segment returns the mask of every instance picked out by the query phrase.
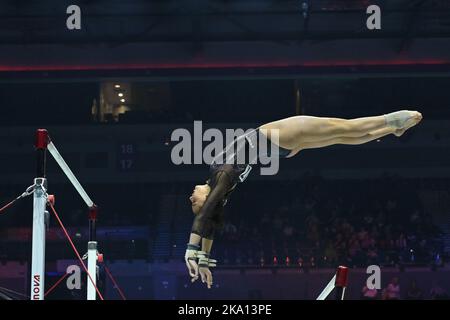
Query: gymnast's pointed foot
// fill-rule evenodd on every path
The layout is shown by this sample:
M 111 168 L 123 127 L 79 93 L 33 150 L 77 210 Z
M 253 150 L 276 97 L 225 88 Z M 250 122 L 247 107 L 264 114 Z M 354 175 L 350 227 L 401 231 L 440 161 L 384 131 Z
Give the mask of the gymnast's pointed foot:
M 397 129 L 406 129 L 406 130 L 415 125 L 419 123 L 422 119 L 422 115 L 420 112 L 407 110 L 404 110 L 400 111 L 394 112 L 384 115 L 386 120 L 386 124 L 393 127 Z
M 407 130 L 414 126 L 418 124 L 422 119 L 423 118 L 421 113 L 415 111 L 411 111 L 415 114 L 412 117 L 407 120 L 404 127 L 403 128 L 399 128 L 393 133 L 398 137 L 399 137 L 403 135 Z

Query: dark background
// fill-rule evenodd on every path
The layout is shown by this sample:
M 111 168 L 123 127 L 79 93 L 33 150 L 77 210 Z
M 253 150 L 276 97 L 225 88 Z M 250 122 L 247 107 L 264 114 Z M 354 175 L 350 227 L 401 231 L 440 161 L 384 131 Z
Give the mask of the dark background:
M 314 299 L 333 275 L 335 267 L 343 263 L 351 268 L 348 298 L 360 300 L 367 266 L 374 264 L 382 266 L 382 286 L 376 298 L 387 299 L 384 290 L 394 276 L 400 278 L 400 299 L 420 297 L 410 282 L 417 281 L 423 299 L 445 299 L 450 288 L 447 264 L 450 245 L 449 195 L 450 93 L 450 21 L 449 4 L 445 1 L 322 1 L 232 1 L 68 1 L 0 2 L 0 175 L 0 200 L 4 204 L 23 192 L 35 176 L 34 132 L 38 128 L 47 128 L 54 142 L 100 210 L 98 225 L 99 250 L 105 254 L 106 264 L 129 299 Z M 425 118 L 420 125 L 399 138 L 391 136 L 360 146 L 338 146 L 302 152 L 293 159 L 282 160 L 279 175 L 266 177 L 254 174 L 233 194 L 226 209 L 226 224 L 214 243 L 213 256 L 218 259 L 214 288 L 208 291 L 200 284 L 190 284 L 183 259 L 192 219 L 188 198 L 193 186 L 207 180 L 207 165 L 173 165 L 170 159 L 172 131 L 177 128 L 191 129 L 194 120 L 202 120 L 204 127 L 249 128 L 270 121 L 300 114 L 348 118 L 382 114 L 403 109 L 419 110 Z M 31 197 L 0 214 L 0 286 L 28 295 L 32 213 Z M 56 207 L 81 253 L 85 253 L 88 236 L 87 211 L 82 201 L 51 158 L 48 162 L 49 192 L 57 195 Z M 53 217 L 47 239 L 47 287 L 53 285 L 75 258 Z M 365 27 L 366 7 L 376 3 L 382 8 L 382 29 L 371 31 Z M 67 5 L 78 4 L 82 11 L 82 29 L 70 31 L 65 27 Z M 101 265 L 100 285 L 109 300 L 121 298 Z M 48 299 L 84 299 L 84 292 L 69 292 L 62 287 L 49 294 Z

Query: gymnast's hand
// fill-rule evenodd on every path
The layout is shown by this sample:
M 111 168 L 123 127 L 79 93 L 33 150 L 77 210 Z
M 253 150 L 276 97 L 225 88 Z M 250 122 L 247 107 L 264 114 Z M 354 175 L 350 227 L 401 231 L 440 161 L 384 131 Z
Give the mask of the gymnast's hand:
M 199 267 L 196 261 L 198 252 L 199 252 L 200 247 L 195 245 L 188 244 L 188 246 L 185 255 L 185 262 L 188 269 L 189 274 L 191 277 L 191 282 L 193 282 L 197 280 L 199 275 Z
M 213 278 L 212 273 L 208 267 L 199 267 L 199 273 L 201 277 L 202 282 L 207 284 L 208 289 L 211 289 L 213 282 Z
M 199 260 L 198 264 L 199 268 L 199 273 L 201 277 L 202 282 L 207 284 L 208 289 L 211 289 L 213 282 L 213 277 L 211 272 L 209 268 L 211 267 L 215 267 L 217 262 L 216 260 L 212 259 L 210 259 L 209 254 L 210 253 L 203 252 L 199 252 L 198 254 Z

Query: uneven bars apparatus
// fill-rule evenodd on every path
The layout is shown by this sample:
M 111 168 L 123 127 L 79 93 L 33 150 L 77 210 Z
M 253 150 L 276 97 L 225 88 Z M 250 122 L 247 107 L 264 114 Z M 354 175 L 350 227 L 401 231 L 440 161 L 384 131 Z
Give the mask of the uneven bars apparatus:
M 321 293 L 316 300 L 325 300 L 334 289 L 336 289 L 335 300 L 344 300 L 345 290 L 348 284 L 348 268 L 344 266 L 339 266 L 336 271 L 335 275 L 333 277 Z
M 87 258 L 88 262 L 87 296 L 87 300 L 96 300 L 96 290 L 97 260 L 101 261 L 103 258 L 101 254 L 98 254 L 96 236 L 96 224 L 98 208 L 89 197 L 52 142 L 46 129 L 38 129 L 36 132 L 36 140 L 35 144 L 37 160 L 37 166 L 36 177 L 34 181 L 35 190 L 33 194 L 33 221 L 32 244 L 31 292 L 31 300 L 44 300 L 45 268 L 45 223 L 47 197 L 46 162 L 46 151 L 48 150 L 72 184 L 85 202 L 89 209 L 89 237 Z M 92 275 L 91 279 L 88 274 Z

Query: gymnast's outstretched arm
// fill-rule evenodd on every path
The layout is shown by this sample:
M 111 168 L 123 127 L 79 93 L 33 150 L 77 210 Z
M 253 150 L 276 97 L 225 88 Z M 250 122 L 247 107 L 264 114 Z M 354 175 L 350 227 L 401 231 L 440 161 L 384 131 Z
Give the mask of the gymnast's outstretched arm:
M 226 192 L 232 187 L 232 181 L 225 171 L 219 171 L 215 176 L 216 183 L 212 186 L 205 202 L 200 210 L 194 219 L 191 232 L 200 236 L 200 237 L 212 240 L 214 237 L 215 230 L 217 223 L 217 217 L 222 209 L 222 202 L 224 199 Z M 195 244 L 199 245 L 199 242 Z
M 216 264 L 213 259 L 209 264 L 209 258 L 217 225 L 217 215 L 221 214 L 222 206 L 222 202 L 226 193 L 230 188 L 232 183 L 226 172 L 221 171 L 217 173 L 215 180 L 216 182 L 212 189 L 208 195 L 206 200 L 199 213 L 195 216 L 189 240 L 188 249 L 185 256 L 186 264 L 193 282 L 197 280 L 200 273 L 202 281 L 207 283 L 208 288 L 211 288 L 212 282 L 212 275 L 208 267 Z M 196 250 L 198 252 L 200 248 L 200 241 L 202 254 L 197 256 Z M 199 260 L 197 265 L 196 257 Z

